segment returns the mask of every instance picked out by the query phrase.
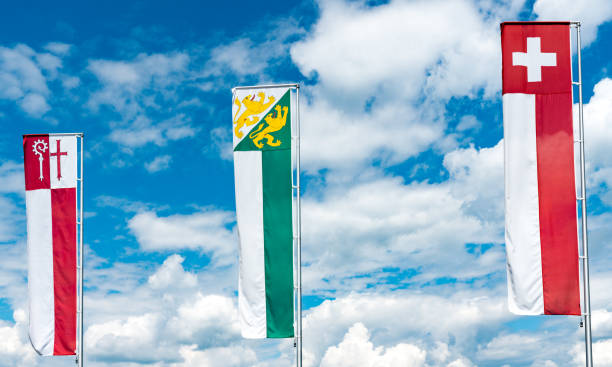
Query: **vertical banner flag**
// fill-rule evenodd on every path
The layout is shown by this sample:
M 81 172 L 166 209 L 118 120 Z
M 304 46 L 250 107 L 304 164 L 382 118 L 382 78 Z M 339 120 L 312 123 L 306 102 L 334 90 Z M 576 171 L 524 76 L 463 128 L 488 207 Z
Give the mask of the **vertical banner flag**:
M 77 201 L 76 194 L 77 172 L 77 138 L 73 135 L 24 135 L 23 140 L 26 200 L 28 264 L 29 317 L 29 336 L 33 347 L 40 355 L 74 355 L 76 346 L 77 310 Z
M 580 293 L 576 193 L 575 186 L 570 35 L 570 22 L 509 22 L 501 24 L 502 56 L 504 148 L 505 166 L 505 239 L 506 243 L 509 310 L 515 314 L 532 315 L 545 314 L 580 315 Z
M 239 314 L 243 338 L 286 338 L 294 336 L 294 313 L 293 308 L 294 294 L 293 271 L 293 223 L 291 113 L 291 92 L 289 88 L 267 88 L 263 89 L 235 89 L 233 99 L 233 143 L 237 223 L 239 236 Z

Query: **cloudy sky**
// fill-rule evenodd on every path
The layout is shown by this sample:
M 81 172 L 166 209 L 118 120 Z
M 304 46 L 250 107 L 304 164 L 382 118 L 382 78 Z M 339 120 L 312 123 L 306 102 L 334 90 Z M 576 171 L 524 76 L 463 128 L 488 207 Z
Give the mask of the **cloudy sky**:
M 38 358 L 27 340 L 27 288 L 25 212 L 21 136 L 26 133 L 85 132 L 86 362 L 91 367 L 292 366 L 295 352 L 291 340 L 244 340 L 240 336 L 237 314 L 237 245 L 231 148 L 231 86 L 278 82 L 301 82 L 302 100 L 304 352 L 305 367 L 469 366 L 540 367 L 583 366 L 583 334 L 578 317 L 517 317 L 507 312 L 503 220 L 503 152 L 501 104 L 501 59 L 499 23 L 506 20 L 579 20 L 583 22 L 583 59 L 595 366 L 612 366 L 612 228 L 612 156 L 610 152 L 612 109 L 612 2 L 605 0 L 549 0 L 241 1 L 209 3 L 197 1 L 112 1 L 10 2 L 0 12 L 0 331 L 0 366 L 73 366 L 71 358 Z

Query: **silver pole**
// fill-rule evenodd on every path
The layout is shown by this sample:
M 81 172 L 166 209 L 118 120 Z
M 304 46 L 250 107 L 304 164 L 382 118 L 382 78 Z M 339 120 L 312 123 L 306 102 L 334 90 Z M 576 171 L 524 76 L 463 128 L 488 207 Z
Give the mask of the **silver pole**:
M 297 367 L 302 367 L 302 295 L 301 272 L 301 214 L 300 191 L 300 125 L 299 102 L 299 85 L 296 85 L 296 104 L 297 124 L 296 128 L 297 132 L 296 149 L 296 164 L 297 178 L 296 178 L 297 194 L 297 245 L 297 312 L 296 339 L 297 349 L 296 357 Z
M 79 332 L 78 339 L 79 337 L 78 352 L 78 366 L 83 367 L 84 362 L 83 353 L 83 332 L 84 328 L 83 317 L 83 300 L 84 298 L 83 291 L 83 227 L 84 223 L 83 218 L 83 172 L 84 163 L 83 165 L 84 149 L 84 135 L 80 134 L 81 141 L 80 164 L 80 208 L 79 221 L 80 225 L 79 238 L 79 255 L 78 259 L 79 265 L 79 281 L 78 285 L 79 289 Z
M 586 193 L 585 164 L 584 139 L 583 107 L 582 90 L 581 50 L 581 25 L 578 21 L 576 24 L 577 32 L 578 77 L 579 97 L 579 138 L 580 150 L 581 194 L 580 201 L 581 199 L 582 223 L 582 254 L 581 258 L 583 263 L 583 290 L 585 331 L 586 367 L 593 367 L 592 354 L 591 315 L 590 296 L 589 264 L 588 253 L 587 218 Z

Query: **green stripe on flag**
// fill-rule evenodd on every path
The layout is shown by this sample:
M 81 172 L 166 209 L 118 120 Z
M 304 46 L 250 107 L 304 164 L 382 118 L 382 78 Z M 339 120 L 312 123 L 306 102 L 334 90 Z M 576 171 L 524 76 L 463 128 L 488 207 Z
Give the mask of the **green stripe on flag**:
M 291 149 L 262 151 L 263 205 L 264 239 L 265 279 L 266 302 L 267 338 L 285 338 L 294 336 L 293 323 L 294 319 L 293 304 L 294 291 L 293 278 L 293 247 L 292 214 L 291 159 Z

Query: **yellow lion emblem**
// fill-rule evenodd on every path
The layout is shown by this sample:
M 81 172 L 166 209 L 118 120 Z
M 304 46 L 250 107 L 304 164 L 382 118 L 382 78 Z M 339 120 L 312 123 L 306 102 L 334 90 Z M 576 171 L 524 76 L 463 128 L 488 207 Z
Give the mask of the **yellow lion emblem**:
M 256 130 L 251 132 L 249 136 L 253 141 L 254 145 L 261 149 L 263 146 L 262 140 L 266 138 L 266 143 L 270 146 L 277 147 L 281 144 L 280 140 L 276 139 L 270 134 L 279 131 L 285 126 L 288 113 L 288 106 L 283 106 L 281 112 L 281 105 L 275 106 L 276 116 L 273 117 L 273 113 L 267 114 L 264 119 L 267 124 L 261 124 Z
M 240 130 L 241 130 L 243 126 L 251 126 L 259 121 L 257 115 L 263 112 L 275 102 L 275 96 L 269 96 L 267 102 L 265 102 L 265 93 L 260 91 L 257 95 L 260 99 L 255 101 L 255 94 L 251 95 L 248 95 L 242 99 L 242 103 L 237 99 L 234 100 L 234 104 L 238 107 L 237 111 L 233 119 L 234 131 L 237 138 L 242 138 L 243 134 Z M 240 112 L 243 105 L 246 109 L 241 115 Z

